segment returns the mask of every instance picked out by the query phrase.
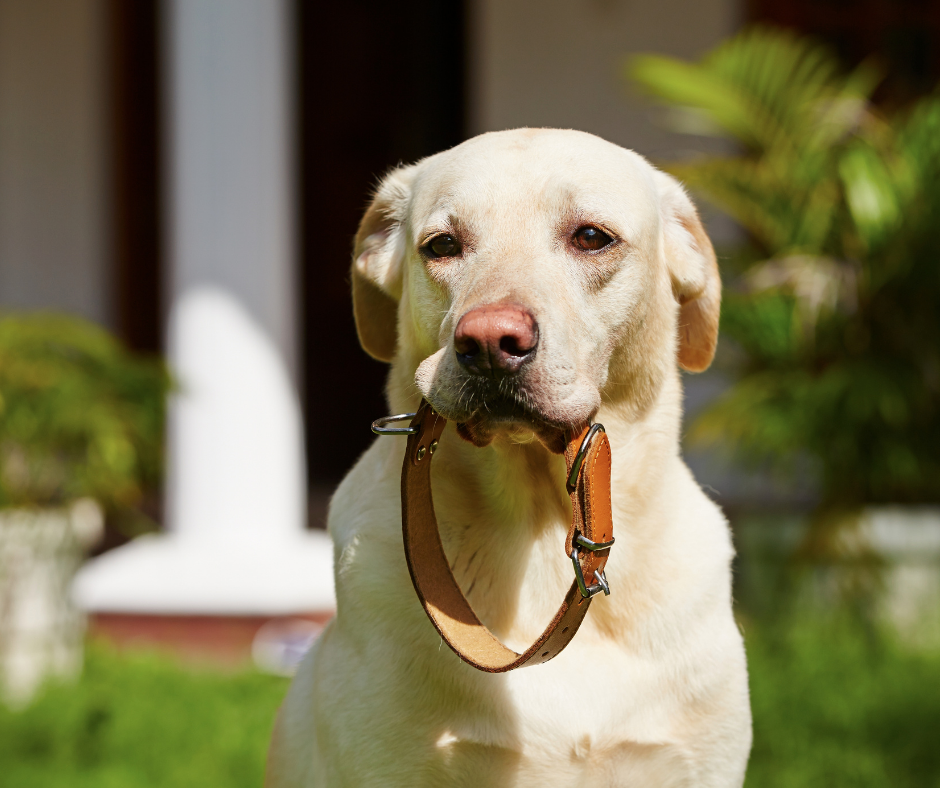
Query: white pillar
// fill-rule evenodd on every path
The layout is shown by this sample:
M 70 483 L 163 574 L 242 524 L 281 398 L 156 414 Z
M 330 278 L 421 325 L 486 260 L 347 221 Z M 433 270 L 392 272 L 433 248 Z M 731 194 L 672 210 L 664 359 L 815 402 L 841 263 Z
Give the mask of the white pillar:
M 317 611 L 333 608 L 331 551 L 325 534 L 305 532 L 305 483 L 302 424 L 296 388 L 296 280 L 292 21 L 289 0 L 168 0 L 166 7 L 166 50 L 169 266 L 169 360 L 180 386 L 170 410 L 167 491 L 167 536 L 140 539 L 89 564 L 75 586 L 80 601 L 91 610 L 115 612 L 273 614 Z

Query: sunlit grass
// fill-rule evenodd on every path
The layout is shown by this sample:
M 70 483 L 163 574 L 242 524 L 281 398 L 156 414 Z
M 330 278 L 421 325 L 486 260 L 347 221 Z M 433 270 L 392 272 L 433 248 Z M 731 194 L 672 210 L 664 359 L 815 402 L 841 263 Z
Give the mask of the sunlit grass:
M 755 735 L 747 782 L 748 788 L 840 788 L 937 788 L 940 778 L 940 654 L 913 653 L 860 624 L 844 621 L 804 621 L 794 625 L 746 627 Z
M 89 651 L 84 673 L 78 684 L 49 687 L 33 705 L 18 714 L 0 708 L 0 786 L 15 788 L 180 788 L 191 787 L 257 788 L 262 784 L 265 754 L 275 713 L 287 687 L 286 680 L 252 673 L 222 674 L 184 669 L 165 657 L 144 654 L 122 655 L 97 647 Z

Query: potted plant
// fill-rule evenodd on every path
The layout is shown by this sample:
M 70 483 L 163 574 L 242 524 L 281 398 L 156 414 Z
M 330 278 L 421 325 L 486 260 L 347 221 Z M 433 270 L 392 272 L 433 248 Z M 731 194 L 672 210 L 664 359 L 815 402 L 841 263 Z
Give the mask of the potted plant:
M 694 191 L 733 217 L 748 232 L 748 242 L 723 262 L 726 287 L 721 326 L 734 351 L 723 356 L 736 382 L 691 425 L 690 440 L 731 447 L 738 457 L 787 474 L 807 459 L 818 479 L 820 500 L 801 547 L 802 556 L 827 561 L 853 554 L 860 564 L 870 563 L 872 546 L 881 558 L 910 554 L 914 543 L 940 557 L 940 516 L 935 509 L 912 510 L 907 537 L 896 505 L 921 506 L 940 503 L 940 116 L 940 93 L 929 96 L 909 107 L 880 111 L 870 99 L 882 76 L 868 61 L 849 73 L 825 46 L 782 30 L 758 27 L 743 31 L 694 64 L 652 55 L 633 59 L 629 74 L 691 129 L 735 140 L 739 153 L 665 165 Z M 935 564 L 928 572 L 925 589 L 940 585 Z
M 54 314 L 0 315 L 0 693 L 8 702 L 21 703 L 28 699 L 47 674 L 72 675 L 80 667 L 84 620 L 69 598 L 71 580 L 89 546 L 95 542 L 102 529 L 102 511 L 119 513 L 137 505 L 146 489 L 157 483 L 162 471 L 165 399 L 171 382 L 162 362 L 132 354 L 102 329 L 76 317 Z

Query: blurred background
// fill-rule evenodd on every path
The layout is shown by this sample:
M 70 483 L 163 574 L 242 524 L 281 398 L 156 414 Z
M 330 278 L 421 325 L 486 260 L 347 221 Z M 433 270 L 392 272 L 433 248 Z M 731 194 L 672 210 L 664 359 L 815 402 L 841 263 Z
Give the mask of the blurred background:
M 642 153 L 683 180 L 696 198 L 719 254 L 725 288 L 719 356 L 706 374 L 686 377 L 686 455 L 698 479 L 729 516 L 736 540 L 735 597 L 751 668 L 756 740 L 747 785 L 940 786 L 940 369 L 940 1 L 928 0 L 471 0 L 325 3 L 306 0 L 0 0 L 0 764 L 0 785 L 258 785 L 274 713 L 294 664 L 333 612 L 331 552 L 324 528 L 330 491 L 372 439 L 368 424 L 384 413 L 384 367 L 359 349 L 348 298 L 351 237 L 382 173 L 490 130 L 532 125 L 583 129 Z

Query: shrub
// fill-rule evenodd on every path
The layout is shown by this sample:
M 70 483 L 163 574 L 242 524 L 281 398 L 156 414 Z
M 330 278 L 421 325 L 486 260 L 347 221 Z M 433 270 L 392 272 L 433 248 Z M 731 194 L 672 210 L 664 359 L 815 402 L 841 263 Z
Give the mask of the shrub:
M 62 504 L 83 497 L 91 497 L 108 507 L 122 507 L 137 503 L 144 489 L 157 481 L 162 473 L 165 402 L 171 381 L 162 362 L 131 354 L 105 331 L 79 318 L 53 314 L 8 315 L 0 319 L 0 507 Z
M 726 291 L 722 317 L 723 330 L 741 352 L 723 357 L 736 371 L 737 382 L 700 417 L 689 432 L 693 441 L 730 444 L 741 457 L 792 472 L 800 458 L 811 457 L 819 473 L 823 509 L 851 509 L 872 502 L 940 502 L 940 233 L 940 95 L 929 96 L 907 109 L 882 114 L 869 101 L 880 75 L 869 62 L 847 74 L 826 47 L 786 32 L 760 27 L 741 32 L 694 64 L 658 56 L 635 57 L 629 73 L 650 93 L 675 109 L 687 128 L 736 140 L 739 154 L 664 165 L 693 190 L 735 218 L 749 232 L 749 246 L 723 263 Z

